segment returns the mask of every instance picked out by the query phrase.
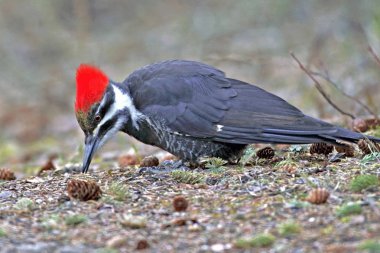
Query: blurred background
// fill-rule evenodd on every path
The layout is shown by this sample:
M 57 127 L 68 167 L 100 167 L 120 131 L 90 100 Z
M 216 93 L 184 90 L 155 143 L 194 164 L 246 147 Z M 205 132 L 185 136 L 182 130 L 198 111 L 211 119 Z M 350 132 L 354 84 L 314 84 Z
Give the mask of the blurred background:
M 315 88 L 313 83 L 298 66 L 290 55 L 291 50 L 310 69 L 331 79 L 337 87 L 320 78 L 322 85 L 338 105 L 356 116 L 365 116 L 369 114 L 357 103 L 343 95 L 340 90 L 360 100 L 371 108 L 375 114 L 379 114 L 380 80 L 380 66 L 368 50 L 369 45 L 380 55 L 380 10 L 378 1 L 362 0 L 320 1 L 304 0 L 206 0 L 187 1 L 183 0 L 141 0 L 137 1 L 127 0 L 0 0 L 0 166 L 23 166 L 28 163 L 37 165 L 48 154 L 57 153 L 66 160 L 75 159 L 84 137 L 77 124 L 73 111 L 75 92 L 75 69 L 81 63 L 90 63 L 99 66 L 115 81 L 122 81 L 135 69 L 153 62 L 169 59 L 188 59 L 205 62 L 225 71 L 228 76 L 256 84 L 284 98 L 309 114 L 345 125 L 350 118 L 344 117 L 331 107 Z M 112 141 L 104 149 L 124 151 L 137 142 L 123 136 Z

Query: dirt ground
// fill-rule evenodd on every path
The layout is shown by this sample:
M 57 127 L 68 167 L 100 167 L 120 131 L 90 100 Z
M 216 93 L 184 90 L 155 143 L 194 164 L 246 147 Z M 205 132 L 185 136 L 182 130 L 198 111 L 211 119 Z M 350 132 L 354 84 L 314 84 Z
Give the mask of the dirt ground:
M 304 152 L 305 146 L 276 147 L 276 156 L 270 160 L 256 158 L 252 148 L 247 151 L 244 161 L 236 165 L 226 165 L 218 160 L 210 160 L 204 169 L 189 170 L 184 167 L 174 171 L 169 161 L 157 167 L 143 168 L 136 166 L 121 167 L 106 159 L 97 159 L 89 174 L 80 174 L 80 164 L 67 164 L 56 165 L 57 169 L 42 172 L 39 176 L 32 176 L 10 181 L 2 181 L 0 185 L 0 238 L 1 252 L 131 252 L 137 250 L 144 252 L 380 252 L 380 190 L 379 185 L 380 165 L 377 153 L 364 157 L 358 153 L 352 158 L 325 157 Z M 73 179 L 94 180 L 102 189 L 102 196 L 99 200 L 81 201 L 69 198 L 67 194 L 67 181 Z M 323 188 L 330 193 L 326 203 L 316 204 L 308 203 L 308 194 L 315 188 Z M 178 212 L 174 210 L 173 201 L 179 195 L 188 201 L 188 209 Z M 363 180 L 363 175 L 372 175 L 371 180 Z

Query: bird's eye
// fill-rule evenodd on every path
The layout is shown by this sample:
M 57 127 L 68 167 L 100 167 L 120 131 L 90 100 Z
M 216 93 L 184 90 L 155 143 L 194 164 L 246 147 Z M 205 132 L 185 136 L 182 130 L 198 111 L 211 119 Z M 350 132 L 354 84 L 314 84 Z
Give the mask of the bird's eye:
M 101 116 L 99 115 L 95 115 L 95 118 L 94 118 L 96 122 L 100 122 L 101 120 Z

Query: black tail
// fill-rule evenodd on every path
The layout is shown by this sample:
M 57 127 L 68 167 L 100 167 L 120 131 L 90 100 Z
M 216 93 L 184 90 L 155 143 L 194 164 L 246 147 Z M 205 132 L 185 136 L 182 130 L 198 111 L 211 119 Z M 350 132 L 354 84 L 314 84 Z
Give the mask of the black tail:
M 374 137 L 375 136 L 370 136 L 360 133 L 354 132 L 350 130 L 342 128 L 338 128 L 338 131 L 332 135 L 320 135 L 321 137 L 326 139 L 326 141 L 334 144 L 338 143 L 339 145 L 339 140 L 343 140 L 343 141 L 356 143 L 361 139 L 368 139 L 374 142 L 380 142 L 380 138 Z

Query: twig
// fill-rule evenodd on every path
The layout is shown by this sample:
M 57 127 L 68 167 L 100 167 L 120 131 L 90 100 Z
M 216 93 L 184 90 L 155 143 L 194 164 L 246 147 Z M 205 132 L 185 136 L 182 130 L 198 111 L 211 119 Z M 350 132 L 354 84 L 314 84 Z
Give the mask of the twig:
M 378 55 L 374 52 L 373 48 L 369 45 L 368 48 L 368 50 L 370 53 L 374 58 L 376 62 L 380 65 L 380 59 Z
M 338 84 L 332 80 L 331 79 L 327 70 L 323 72 L 327 73 L 325 74 L 324 74 L 317 72 L 309 72 L 313 75 L 318 76 L 322 78 L 326 81 L 332 85 L 341 93 L 348 98 L 352 100 L 358 104 L 368 112 L 376 118 L 378 118 L 377 117 L 376 113 L 365 104 L 355 97 L 348 94 L 338 86 Z
M 326 94 L 318 80 L 311 74 L 309 70 L 308 71 L 296 56 L 295 56 L 293 52 L 289 53 L 292 57 L 298 64 L 301 69 L 302 70 L 312 79 L 317 89 L 321 94 L 327 101 L 329 104 L 342 114 L 348 116 L 352 119 L 355 119 L 355 116 L 349 113 L 344 111 L 335 104 L 331 99 L 328 94 Z

